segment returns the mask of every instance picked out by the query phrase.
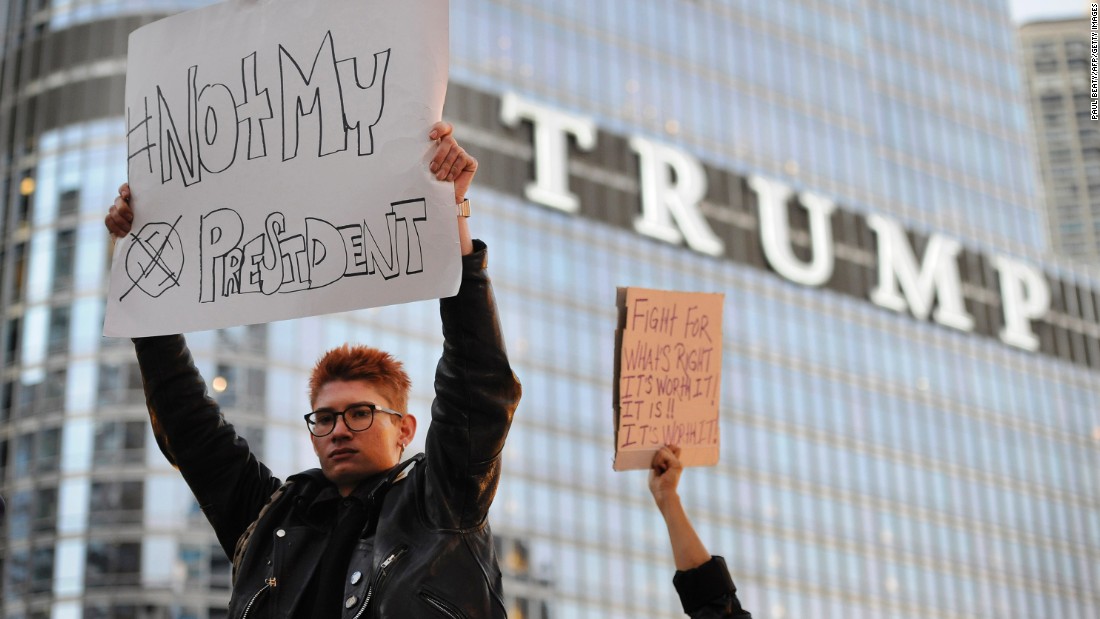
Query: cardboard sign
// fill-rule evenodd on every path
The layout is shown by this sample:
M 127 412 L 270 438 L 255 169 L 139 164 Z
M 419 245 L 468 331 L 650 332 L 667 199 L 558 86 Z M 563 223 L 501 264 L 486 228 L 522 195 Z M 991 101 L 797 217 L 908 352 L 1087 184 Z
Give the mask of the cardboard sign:
M 104 335 L 139 336 L 217 328 L 449 296 L 457 292 L 461 270 L 452 184 L 436 181 L 427 167 L 435 147 L 428 137 L 429 127 L 441 118 L 449 58 L 447 0 L 233 0 L 168 18 L 138 29 L 130 37 L 125 103 L 128 128 L 128 175 L 136 217 L 131 235 L 117 244 L 111 276 Z
M 656 452 L 664 445 L 679 445 L 682 450 L 680 460 L 685 467 L 717 464 L 719 453 L 719 413 L 722 355 L 722 294 L 673 292 L 638 288 L 618 288 L 619 327 L 616 333 L 615 400 L 616 450 L 613 470 L 648 469 Z

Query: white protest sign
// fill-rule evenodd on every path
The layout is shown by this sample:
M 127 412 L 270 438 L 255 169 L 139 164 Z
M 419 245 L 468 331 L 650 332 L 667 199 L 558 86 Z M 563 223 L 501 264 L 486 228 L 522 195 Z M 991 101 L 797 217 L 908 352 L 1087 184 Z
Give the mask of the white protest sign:
M 461 270 L 452 184 L 436 181 L 427 167 L 435 147 L 428 137 L 429 127 L 442 117 L 449 58 L 447 0 L 234 0 L 164 19 L 137 30 L 130 36 L 126 96 L 130 188 L 136 217 L 131 234 L 116 246 L 103 334 L 110 336 L 139 336 L 200 330 L 450 296 L 457 292 Z

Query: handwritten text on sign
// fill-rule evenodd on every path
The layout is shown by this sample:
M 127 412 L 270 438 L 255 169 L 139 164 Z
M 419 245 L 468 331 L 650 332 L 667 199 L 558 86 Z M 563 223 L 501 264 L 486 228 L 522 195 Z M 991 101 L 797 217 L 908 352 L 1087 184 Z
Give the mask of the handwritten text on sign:
M 136 217 L 131 235 L 119 243 L 112 272 L 104 334 L 136 336 L 223 327 L 447 296 L 456 292 L 460 269 L 451 185 L 435 181 L 427 167 L 432 149 L 427 130 L 441 115 L 446 88 L 448 53 L 448 2 L 443 0 L 392 3 L 379 0 L 232 0 L 149 24 L 131 34 L 127 72 L 128 174 Z
M 635 288 L 620 289 L 620 338 L 617 384 L 616 470 L 649 467 L 653 454 L 661 445 L 679 445 L 684 450 L 681 459 L 686 466 L 717 463 L 719 442 L 718 419 L 721 379 L 722 349 L 722 294 L 672 292 Z

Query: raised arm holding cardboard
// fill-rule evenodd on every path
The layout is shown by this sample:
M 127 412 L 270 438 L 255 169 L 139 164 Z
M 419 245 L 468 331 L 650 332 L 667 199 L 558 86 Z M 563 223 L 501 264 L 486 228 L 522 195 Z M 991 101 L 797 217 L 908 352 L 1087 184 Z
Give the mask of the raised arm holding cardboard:
M 742 619 L 751 618 L 750 613 L 742 608 L 736 594 L 736 589 L 723 558 L 709 553 L 697 534 L 682 504 L 677 489 L 683 469 L 679 459 L 680 451 L 679 446 L 664 446 L 655 454 L 649 477 L 649 488 L 666 524 L 671 544 L 676 571 L 673 581 L 686 614 L 695 619 L 734 618 Z
M 410 381 L 400 362 L 379 349 L 348 344 L 325 353 L 315 366 L 308 386 L 311 406 L 304 419 L 321 467 L 280 480 L 253 454 L 208 395 L 182 335 L 134 339 L 152 424 L 162 452 L 182 472 L 234 566 L 230 618 L 250 617 L 504 617 L 500 574 L 486 517 L 500 477 L 502 449 L 521 390 L 507 359 L 486 264 L 486 245 L 471 238 L 465 217 L 457 219 L 464 272 L 457 296 L 439 300 L 445 346 L 434 377 L 436 394 L 424 453 L 402 461 L 404 450 L 416 432 L 416 419 L 407 409 Z M 454 181 L 456 203 L 463 200 L 478 163 L 454 141 L 451 124 L 437 122 L 426 137 L 439 143 L 430 167 L 437 179 Z M 133 221 L 129 188 L 124 184 L 105 221 L 114 236 L 127 235 Z

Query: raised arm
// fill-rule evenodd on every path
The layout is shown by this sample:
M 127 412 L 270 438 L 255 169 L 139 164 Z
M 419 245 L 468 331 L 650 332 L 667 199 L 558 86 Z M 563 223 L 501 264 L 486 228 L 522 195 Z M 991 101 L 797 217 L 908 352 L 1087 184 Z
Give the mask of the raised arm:
M 659 510 L 663 517 L 668 531 L 676 569 L 682 571 L 695 568 L 709 561 L 711 556 L 698 536 L 681 502 L 677 489 L 683 470 L 679 457 L 681 451 L 678 446 L 665 446 L 655 454 L 649 476 L 649 487 Z
M 443 354 L 437 366 L 431 425 L 426 439 L 427 463 L 429 479 L 426 509 L 436 525 L 445 528 L 464 529 L 479 526 L 485 520 L 499 481 L 502 449 L 522 389 L 507 358 L 491 283 L 486 271 L 487 251 L 484 244 L 471 238 L 466 217 L 458 216 L 458 227 L 463 264 L 461 285 L 458 295 L 439 301 L 444 339 Z M 437 179 L 454 181 L 456 204 L 461 202 L 477 169 L 477 161 L 455 142 L 450 124 L 440 123 L 433 127 L 429 137 L 439 140 L 440 145 L 430 165 Z
M 281 483 L 251 451 L 247 443 L 224 418 L 217 403 L 207 395 L 205 383 L 197 369 L 182 334 L 134 339 L 134 343 L 141 372 L 150 419 L 157 442 L 167 459 L 180 471 L 214 530 L 227 556 L 232 557 L 237 540 Z
M 236 541 L 281 482 L 253 455 L 245 441 L 224 418 L 217 403 L 207 395 L 205 383 L 197 369 L 182 334 L 134 339 L 134 344 L 141 372 L 150 420 L 158 445 L 168 461 L 180 470 L 214 529 L 227 556 L 232 557 Z M 114 238 L 120 238 L 129 233 L 133 219 L 129 186 L 123 183 L 104 223 Z
M 740 606 L 735 587 L 723 558 L 710 555 L 694 528 L 681 502 L 677 490 L 683 468 L 679 458 L 681 451 L 678 446 L 664 446 L 654 455 L 649 478 L 649 489 L 665 521 L 677 570 L 673 580 L 685 613 L 696 619 L 748 619 L 752 616 Z

